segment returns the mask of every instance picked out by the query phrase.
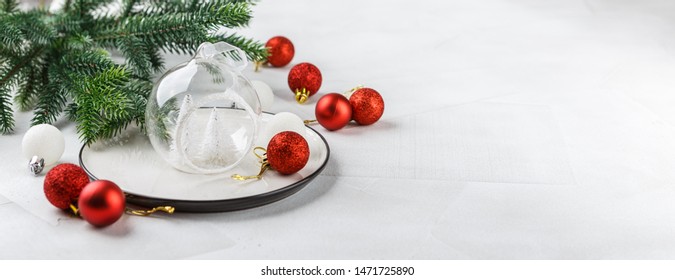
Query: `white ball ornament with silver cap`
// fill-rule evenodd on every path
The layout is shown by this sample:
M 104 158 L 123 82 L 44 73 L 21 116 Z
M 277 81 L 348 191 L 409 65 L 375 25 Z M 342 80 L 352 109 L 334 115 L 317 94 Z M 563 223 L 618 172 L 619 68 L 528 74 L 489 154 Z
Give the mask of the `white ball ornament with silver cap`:
M 30 160 L 29 167 L 32 174 L 37 175 L 47 166 L 54 164 L 61 158 L 65 148 L 65 143 L 64 136 L 58 128 L 48 124 L 40 124 L 32 127 L 25 133 L 22 142 L 22 150 L 23 154 L 27 160 Z

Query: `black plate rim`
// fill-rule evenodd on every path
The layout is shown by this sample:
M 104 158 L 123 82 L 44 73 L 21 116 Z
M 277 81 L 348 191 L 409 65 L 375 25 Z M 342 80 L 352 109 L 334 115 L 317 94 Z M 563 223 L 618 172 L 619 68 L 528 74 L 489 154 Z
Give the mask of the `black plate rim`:
M 320 174 L 327 165 L 330 157 L 330 147 L 323 135 L 310 126 L 304 126 L 315 132 L 320 138 L 326 146 L 326 158 L 319 168 L 308 176 L 285 187 L 268 192 L 245 197 L 220 200 L 187 200 L 167 199 L 143 196 L 128 192 L 121 187 L 124 192 L 129 203 L 144 207 L 173 206 L 177 212 L 191 212 L 195 213 L 204 212 L 224 212 L 241 210 L 253 208 L 261 206 L 275 202 L 285 198 L 301 190 Z M 81 148 L 79 154 L 79 164 L 92 180 L 98 180 L 96 176 L 90 172 L 84 164 L 82 158 L 83 151 L 87 145 L 85 143 Z

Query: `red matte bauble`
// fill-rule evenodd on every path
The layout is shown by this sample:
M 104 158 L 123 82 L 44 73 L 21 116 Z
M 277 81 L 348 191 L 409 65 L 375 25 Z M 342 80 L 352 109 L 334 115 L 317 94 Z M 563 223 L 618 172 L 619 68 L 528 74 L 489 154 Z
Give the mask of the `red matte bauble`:
M 288 78 L 288 84 L 290 89 L 295 93 L 304 89 L 308 92 L 310 96 L 314 95 L 320 89 L 322 82 L 322 76 L 320 70 L 314 65 L 310 63 L 301 63 L 296 65 L 289 71 Z
M 82 190 L 78 202 L 80 215 L 88 222 L 93 225 L 99 227 L 105 227 L 117 221 L 123 215 L 125 208 L 125 196 L 121 189 L 113 182 L 105 180 L 98 180 L 90 183 Z
M 369 125 L 374 123 L 380 119 L 384 111 L 384 102 L 382 97 L 376 90 L 369 88 L 360 88 L 353 93 L 350 98 L 349 101 L 352 107 L 352 117 L 359 125 Z
M 291 131 L 285 131 L 277 134 L 271 139 L 267 147 L 266 153 L 268 162 L 272 168 L 282 174 L 287 175 L 295 173 L 302 169 L 308 162 L 310 153 L 309 146 L 306 140 L 298 133 Z
M 277 36 L 268 40 L 265 46 L 268 49 L 269 53 L 267 60 L 272 66 L 277 67 L 282 67 L 290 63 L 294 56 L 295 51 L 294 46 L 291 41 L 287 38 L 282 36 Z
M 337 130 L 343 128 L 352 118 L 352 107 L 348 99 L 339 93 L 331 93 L 323 96 L 317 102 L 315 110 L 315 116 L 318 122 L 325 128 L 329 130 Z
M 89 182 L 89 178 L 85 171 L 80 167 L 76 165 L 68 163 L 64 163 L 54 167 L 46 174 L 43 185 L 45 195 L 48 201 L 56 207 L 62 209 L 68 209 L 70 205 L 76 201 L 82 190 Z

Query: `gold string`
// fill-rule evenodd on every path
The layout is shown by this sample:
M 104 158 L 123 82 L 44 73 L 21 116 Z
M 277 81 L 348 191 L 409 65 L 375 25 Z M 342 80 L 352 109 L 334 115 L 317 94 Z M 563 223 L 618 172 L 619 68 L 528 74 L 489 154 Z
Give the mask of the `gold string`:
M 158 211 L 164 212 L 169 214 L 173 214 L 175 210 L 175 208 L 171 206 L 159 206 L 148 210 L 144 210 L 136 209 L 126 208 L 125 212 L 128 214 L 139 216 L 147 216 Z
M 254 155 L 259 159 L 260 159 L 260 163 L 264 163 L 262 162 L 266 161 L 266 149 L 262 147 L 255 147 L 253 150 Z M 258 154 L 257 151 L 262 151 L 262 154 Z
M 261 168 L 257 175 L 248 176 L 244 176 L 237 174 L 232 175 L 231 178 L 235 180 L 242 181 L 248 180 L 251 179 L 255 179 L 260 180 L 265 171 L 270 168 L 269 162 L 267 160 L 266 153 L 266 149 L 262 147 L 255 147 L 253 151 L 256 157 L 260 158 Z M 263 154 L 258 154 L 258 150 L 263 152 Z
M 235 180 L 242 181 L 253 179 L 259 180 L 261 179 L 264 172 L 268 169 L 270 168 L 269 163 L 266 162 L 261 165 L 261 168 L 258 174 L 256 175 L 248 176 L 244 176 L 237 174 L 232 175 L 231 178 Z
M 173 214 L 175 210 L 175 208 L 171 206 L 159 206 L 148 210 L 143 210 L 137 209 L 125 208 L 125 212 L 128 214 L 139 216 L 147 216 L 158 211 L 165 212 L 169 214 Z M 73 213 L 74 215 L 79 216 L 80 216 L 79 210 L 75 205 L 71 204 L 70 203 L 69 208 Z
M 348 95 L 352 94 L 356 91 L 365 87 L 362 85 L 357 85 L 357 86 L 349 90 L 344 92 L 343 95 L 347 96 Z
M 74 215 L 79 216 L 79 210 L 75 205 L 71 204 L 70 203 L 69 207 L 71 211 L 72 211 Z

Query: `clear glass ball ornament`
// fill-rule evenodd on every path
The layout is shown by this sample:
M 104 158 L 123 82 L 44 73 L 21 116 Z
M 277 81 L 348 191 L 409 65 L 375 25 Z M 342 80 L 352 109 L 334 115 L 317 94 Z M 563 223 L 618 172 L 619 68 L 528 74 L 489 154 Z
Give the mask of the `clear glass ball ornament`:
M 146 122 L 149 139 L 155 151 L 173 167 L 187 173 L 208 174 L 224 172 L 236 166 L 252 150 L 257 133 L 261 111 L 261 104 L 254 88 L 250 82 L 241 72 L 247 64 L 246 54 L 241 50 L 224 42 L 214 43 L 205 43 L 200 46 L 192 59 L 171 69 L 156 82 L 146 108 Z

